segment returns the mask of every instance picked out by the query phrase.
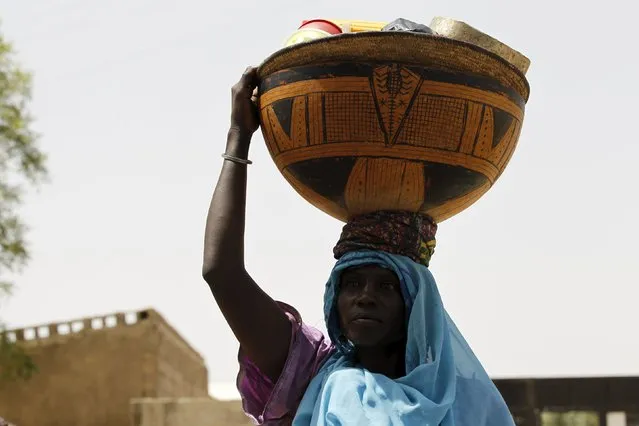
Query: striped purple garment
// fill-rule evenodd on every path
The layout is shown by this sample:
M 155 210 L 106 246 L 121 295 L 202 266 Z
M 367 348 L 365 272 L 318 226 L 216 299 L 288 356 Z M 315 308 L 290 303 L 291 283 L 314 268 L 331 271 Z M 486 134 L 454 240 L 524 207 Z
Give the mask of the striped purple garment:
M 300 314 L 291 306 L 278 302 L 287 315 L 292 324 L 292 334 L 287 361 L 278 380 L 275 384 L 265 375 L 244 355 L 241 348 L 238 356 L 240 368 L 237 380 L 237 386 L 242 398 L 243 408 L 246 414 L 258 425 L 287 426 L 291 424 L 301 400 L 309 383 L 316 374 L 324 362 L 334 350 L 332 343 L 318 330 L 303 323 Z

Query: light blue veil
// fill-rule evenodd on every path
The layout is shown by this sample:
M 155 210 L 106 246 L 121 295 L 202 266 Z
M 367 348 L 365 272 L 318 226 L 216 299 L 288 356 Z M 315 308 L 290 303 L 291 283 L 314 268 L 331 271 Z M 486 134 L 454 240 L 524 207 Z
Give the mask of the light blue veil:
M 401 255 L 395 255 L 380 251 L 362 250 L 347 253 L 337 262 L 326 285 L 324 303 L 325 322 L 330 337 L 337 350 L 325 363 L 309 385 L 301 402 L 293 422 L 293 426 L 400 426 L 514 426 L 514 422 L 502 397 L 444 308 L 434 279 L 427 267 Z M 400 279 L 407 314 L 406 375 L 396 380 L 364 370 L 353 363 L 353 346 L 341 336 L 336 306 L 337 293 L 342 270 L 368 264 L 376 264 L 393 270 Z

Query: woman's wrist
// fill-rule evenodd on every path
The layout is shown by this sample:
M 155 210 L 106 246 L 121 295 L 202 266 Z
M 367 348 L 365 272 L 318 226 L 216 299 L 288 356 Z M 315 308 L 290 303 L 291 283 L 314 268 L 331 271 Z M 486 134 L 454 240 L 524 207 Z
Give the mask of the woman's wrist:
M 251 139 L 251 135 L 246 134 L 239 129 L 231 128 L 228 133 L 225 153 L 231 156 L 246 159 L 248 158 L 248 153 Z

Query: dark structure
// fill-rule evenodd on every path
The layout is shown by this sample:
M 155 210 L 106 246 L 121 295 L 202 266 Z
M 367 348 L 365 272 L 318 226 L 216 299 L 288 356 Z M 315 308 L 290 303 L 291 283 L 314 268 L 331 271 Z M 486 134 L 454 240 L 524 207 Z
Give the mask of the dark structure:
M 626 426 L 639 426 L 639 377 L 598 377 L 590 378 L 521 379 L 512 379 L 494 380 L 515 417 L 518 425 L 531 426 L 542 425 L 542 412 L 560 412 L 579 411 L 596 413 L 599 418 L 599 426 L 615 426 L 607 424 L 607 414 L 614 412 L 626 412 Z

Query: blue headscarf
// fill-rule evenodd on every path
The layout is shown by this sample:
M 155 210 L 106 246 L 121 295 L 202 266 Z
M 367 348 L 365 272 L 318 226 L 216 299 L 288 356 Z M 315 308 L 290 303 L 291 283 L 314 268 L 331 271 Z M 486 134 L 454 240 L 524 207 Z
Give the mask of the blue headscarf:
M 345 253 L 336 264 L 326 285 L 324 304 L 325 318 L 329 336 L 336 347 L 335 353 L 328 359 L 308 386 L 294 419 L 293 426 L 354 426 L 358 425 L 409 426 L 514 426 L 514 422 L 501 395 L 444 309 L 435 281 L 427 267 L 404 256 L 369 250 L 361 250 Z M 348 268 L 374 264 L 393 270 L 400 279 L 407 315 L 407 337 L 405 361 L 406 376 L 393 380 L 383 375 L 369 372 L 353 363 L 353 346 L 341 334 L 336 304 L 341 272 Z

